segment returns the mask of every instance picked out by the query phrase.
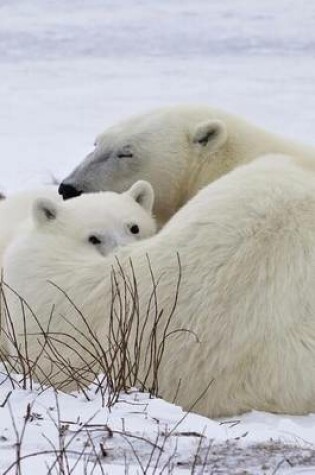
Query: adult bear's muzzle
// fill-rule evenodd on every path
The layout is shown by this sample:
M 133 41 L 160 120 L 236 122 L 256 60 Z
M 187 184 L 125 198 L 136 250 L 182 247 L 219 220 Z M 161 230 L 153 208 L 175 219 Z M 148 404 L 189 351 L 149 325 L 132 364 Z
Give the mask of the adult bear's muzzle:
M 67 184 L 69 183 L 64 183 L 62 182 L 59 186 L 58 191 L 59 195 L 61 195 L 65 201 L 71 198 L 76 198 L 74 197 L 78 196 L 82 195 L 83 191 L 78 190 L 72 185 Z
M 84 192 L 81 191 L 76 189 L 73 185 L 62 182 L 59 187 L 58 190 L 58 192 L 63 198 L 65 200 L 79 196 Z

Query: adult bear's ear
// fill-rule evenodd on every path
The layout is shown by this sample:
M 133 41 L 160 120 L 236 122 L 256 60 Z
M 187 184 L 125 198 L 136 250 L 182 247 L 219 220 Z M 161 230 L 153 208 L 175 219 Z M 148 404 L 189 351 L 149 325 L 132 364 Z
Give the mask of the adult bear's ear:
M 226 142 L 227 138 L 227 130 L 226 126 L 223 121 L 217 120 L 207 120 L 209 121 L 199 123 L 195 129 L 193 133 L 192 138 L 193 143 L 198 145 L 202 147 L 208 147 L 209 151 L 213 152 L 217 150 Z
M 38 224 L 42 225 L 55 220 L 58 213 L 57 208 L 57 204 L 50 200 L 46 198 L 39 198 L 34 202 L 33 207 L 33 215 L 34 221 Z
M 154 201 L 154 191 L 152 185 L 148 182 L 143 180 L 139 180 L 131 186 L 129 190 L 126 193 L 130 196 L 141 206 L 148 212 L 152 212 Z

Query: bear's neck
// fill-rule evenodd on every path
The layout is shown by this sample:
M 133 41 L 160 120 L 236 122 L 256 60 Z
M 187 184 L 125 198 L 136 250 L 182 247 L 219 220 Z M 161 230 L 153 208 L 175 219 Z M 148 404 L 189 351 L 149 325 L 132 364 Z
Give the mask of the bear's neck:
M 292 141 L 254 126 L 249 126 L 246 122 L 246 127 L 241 123 L 239 128 L 232 134 L 230 134 L 226 143 L 221 149 L 205 157 L 196 157 L 192 161 L 185 179 L 186 184 L 182 187 L 182 191 L 177 210 L 181 207 L 201 189 L 231 171 L 238 166 L 248 163 L 261 156 L 267 154 L 283 154 L 293 156 L 298 163 L 312 171 L 315 171 L 315 148 Z

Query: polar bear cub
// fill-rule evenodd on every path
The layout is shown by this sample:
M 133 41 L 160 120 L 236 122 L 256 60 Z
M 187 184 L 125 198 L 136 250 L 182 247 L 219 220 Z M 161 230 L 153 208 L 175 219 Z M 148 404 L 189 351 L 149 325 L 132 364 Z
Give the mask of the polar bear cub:
M 51 186 L 19 192 L 8 197 L 0 202 L 0 269 L 4 254 L 11 242 L 23 236 L 33 221 L 45 229 L 44 224 L 55 221 L 56 216 L 60 217 L 59 224 L 56 228 L 59 232 L 68 233 L 77 238 L 86 239 L 87 244 L 104 255 L 112 251 L 116 246 L 125 244 L 148 237 L 156 232 L 156 224 L 152 212 L 154 197 L 153 187 L 147 182 L 139 180 L 127 192 L 120 194 L 114 192 L 92 193 L 78 198 L 80 205 L 63 202 L 57 191 L 56 187 Z M 33 220 L 29 218 L 33 215 Z
M 147 182 L 140 180 L 133 185 L 125 193 L 105 192 L 93 193 L 80 196 L 76 200 L 65 202 L 59 199 L 57 195 L 46 193 L 41 196 L 37 191 L 27 209 L 24 204 L 23 214 L 20 211 L 21 205 L 21 195 L 7 200 L 5 213 L 0 213 L 1 227 L 11 226 L 15 230 L 10 233 L 11 240 L 19 241 L 19 237 L 23 238 L 30 229 L 35 227 L 39 237 L 47 238 L 48 233 L 52 239 L 58 240 L 61 236 L 76 241 L 80 240 L 86 247 L 86 251 L 97 252 L 104 256 L 110 253 L 115 247 L 143 239 L 152 236 L 156 231 L 156 224 L 152 212 L 154 197 L 153 187 Z M 8 211 L 13 215 L 14 226 L 12 225 Z M 5 235 L 8 242 L 10 237 Z
M 120 194 L 113 192 L 102 192 L 83 195 L 72 201 L 58 203 L 45 198 L 36 200 L 33 207 L 33 224 L 37 229 L 38 235 L 46 239 L 48 235 L 54 240 L 65 239 L 79 241 L 83 244 L 87 253 L 93 253 L 98 252 L 105 257 L 118 246 L 125 245 L 152 236 L 156 231 L 156 224 L 152 212 L 154 197 L 153 187 L 147 182 L 141 180 L 132 185 L 128 191 Z
M 4 254 L 4 263 L 6 259 L 6 254 L 11 254 L 10 249 L 16 247 L 25 251 L 23 257 L 23 267 L 29 269 L 32 279 L 38 277 L 37 266 L 37 259 L 40 255 L 39 249 L 44 245 L 46 254 L 56 262 L 71 263 L 71 258 L 66 251 L 69 246 L 74 249 L 79 248 L 82 256 L 82 268 L 89 262 L 109 254 L 118 246 L 122 246 L 152 236 L 156 231 L 156 223 L 152 213 L 154 201 L 154 194 L 152 186 L 147 181 L 138 181 L 126 192 L 120 194 L 113 192 L 103 192 L 87 194 L 66 202 L 54 199 L 54 195 L 33 199 L 32 210 L 28 219 L 24 219 L 26 208 L 23 215 L 18 214 L 20 209 L 15 210 L 14 204 L 19 208 L 20 196 L 7 206 L 15 216 L 19 216 L 19 225 L 15 222 L 15 232 L 7 244 L 8 250 Z M 27 236 L 36 236 L 36 240 L 31 239 L 33 247 L 32 252 L 27 241 Z M 1 328 L 6 335 L 8 330 L 5 317 Z M 14 256 L 10 262 L 19 268 L 20 264 Z M 5 337 L 1 336 L 1 346 L 2 350 L 6 347 L 5 354 L 9 348 L 2 342 Z M 66 280 L 72 280 L 74 276 L 71 272 L 66 274 Z M 87 275 L 87 286 L 94 275 Z M 53 276 L 49 271 L 45 280 Z

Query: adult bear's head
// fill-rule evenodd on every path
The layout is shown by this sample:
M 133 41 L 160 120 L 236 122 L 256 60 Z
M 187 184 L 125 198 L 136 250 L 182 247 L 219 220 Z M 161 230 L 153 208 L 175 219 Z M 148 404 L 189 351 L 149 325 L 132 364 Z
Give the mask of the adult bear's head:
M 87 192 L 111 190 L 118 192 L 126 191 L 138 179 L 147 180 L 152 184 L 155 194 L 155 212 L 159 222 L 164 222 L 202 186 L 209 183 L 209 169 L 217 153 L 226 146 L 227 132 L 225 122 L 218 119 L 218 113 L 208 108 L 195 106 L 177 107 L 163 109 L 132 118 L 109 129 L 97 137 L 94 149 L 82 162 L 60 185 L 59 191 L 65 200 Z M 215 179 L 220 173 L 215 172 Z

